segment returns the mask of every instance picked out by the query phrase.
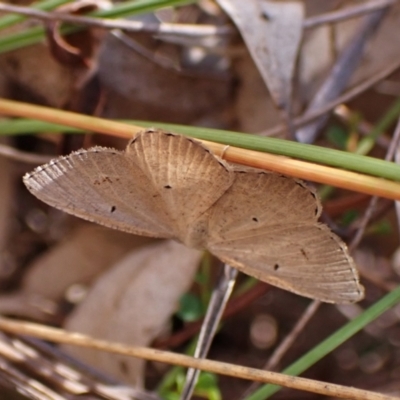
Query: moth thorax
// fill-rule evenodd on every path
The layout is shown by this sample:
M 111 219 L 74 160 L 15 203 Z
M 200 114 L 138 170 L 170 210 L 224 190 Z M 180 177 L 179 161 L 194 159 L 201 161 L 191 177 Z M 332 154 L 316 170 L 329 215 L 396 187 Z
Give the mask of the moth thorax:
M 187 233 L 186 237 L 182 238 L 185 245 L 189 247 L 194 248 L 201 250 L 205 249 L 207 240 L 208 232 L 208 224 L 206 219 L 200 219 L 187 228 Z

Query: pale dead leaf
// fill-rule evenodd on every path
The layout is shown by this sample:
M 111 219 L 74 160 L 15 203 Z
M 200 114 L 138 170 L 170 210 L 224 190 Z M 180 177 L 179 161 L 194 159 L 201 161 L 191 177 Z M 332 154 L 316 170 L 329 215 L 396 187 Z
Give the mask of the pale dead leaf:
M 397 38 L 400 32 L 400 3 L 391 7 L 389 12 L 385 15 L 384 19 L 370 40 L 367 46 L 364 57 L 350 84 L 353 85 L 367 78 L 388 66 L 387 65 L 400 57 L 400 47 L 399 49 Z
M 233 68 L 238 79 L 237 90 L 235 98 L 234 112 L 239 125 L 238 127 L 241 132 L 256 133 L 271 128 L 280 123 L 281 115 L 276 112 L 276 108 L 272 99 L 250 55 L 246 52 L 242 57 L 236 58 L 233 64 Z
M 39 319 L 44 319 L 46 314 L 53 311 L 51 307 L 64 297 L 66 290 L 74 284 L 90 284 L 96 277 L 122 257 L 133 248 L 149 243 L 152 239 L 136 236 L 115 231 L 94 225 L 84 224 L 74 231 L 63 241 L 56 245 L 42 256 L 35 260 L 26 273 L 19 291 L 11 294 L 0 296 L 0 313 L 17 315 Z
M 302 25 L 304 13 L 303 4 L 299 2 L 274 2 L 253 0 L 244 2 L 240 0 L 216 0 L 236 24 L 265 82 L 268 87 L 275 102 L 279 108 L 289 109 L 291 96 L 292 81 L 295 63 L 302 35 Z
M 186 247 L 173 241 L 167 241 L 132 252 L 112 269 L 99 278 L 84 301 L 73 313 L 65 324 L 66 329 L 91 335 L 97 338 L 139 346 L 147 346 L 163 329 L 167 321 L 178 306 L 178 301 L 182 294 L 187 291 L 193 280 L 201 256 L 201 252 Z M 77 357 L 105 371 L 118 378 L 136 385 L 141 385 L 143 379 L 144 361 L 138 359 L 86 349 L 72 347 L 68 350 Z

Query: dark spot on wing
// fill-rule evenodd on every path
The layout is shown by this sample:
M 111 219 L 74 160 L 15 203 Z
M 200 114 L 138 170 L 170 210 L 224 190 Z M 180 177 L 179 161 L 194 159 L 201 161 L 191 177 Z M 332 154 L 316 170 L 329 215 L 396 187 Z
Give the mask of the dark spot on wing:
M 271 19 L 269 15 L 266 11 L 263 11 L 261 14 L 261 18 L 265 19 L 266 21 L 270 21 Z
M 169 185 L 165 185 L 164 188 L 166 189 L 170 189 L 173 188 Z
M 308 260 L 308 256 L 306 252 L 302 247 L 301 250 L 300 250 L 304 257 Z
M 111 213 L 115 212 L 116 211 L 116 207 L 114 206 L 112 206 L 111 209 Z
M 114 183 L 113 182 L 110 178 L 111 177 L 105 176 L 107 177 L 102 177 L 98 179 L 97 179 L 92 183 L 95 185 L 99 185 L 106 182 L 110 183 Z M 119 178 L 116 179 L 119 180 Z
M 258 219 L 255 217 L 254 217 L 251 219 L 255 222 L 258 222 Z
M 274 270 L 276 271 L 280 268 L 279 264 L 275 264 L 274 266 Z

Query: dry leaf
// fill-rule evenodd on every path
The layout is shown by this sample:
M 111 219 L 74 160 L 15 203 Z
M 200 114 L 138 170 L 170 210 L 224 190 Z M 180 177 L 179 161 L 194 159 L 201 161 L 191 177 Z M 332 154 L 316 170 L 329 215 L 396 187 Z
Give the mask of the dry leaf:
M 234 100 L 235 104 L 234 112 L 239 125 L 237 130 L 250 133 L 256 133 L 275 126 L 281 122 L 281 115 L 276 110 L 275 105 L 261 76 L 250 55 L 246 51 L 246 54 L 236 59 L 233 64 L 233 68 L 238 81 L 236 95 Z
M 61 107 L 67 102 L 74 90 L 73 86 L 75 79 L 74 71 L 61 65 L 53 59 L 44 44 L 25 48 L 5 54 L 0 56 L 0 67 L 2 71 L 12 82 L 16 82 L 21 86 L 37 96 L 37 98 L 45 99 L 46 104 L 56 107 Z M 40 68 L 38 68 L 38 60 L 40 60 Z
M 135 40 L 126 35 L 119 39 L 111 34 L 105 38 L 102 45 L 99 61 L 99 75 L 101 82 L 108 91 L 108 100 L 105 112 L 105 117 L 120 118 L 128 118 L 158 120 L 166 122 L 189 123 L 206 115 L 207 117 L 224 109 L 231 96 L 231 80 L 226 78 L 226 74 L 219 78 L 211 75 L 209 68 L 205 74 L 191 73 L 187 71 L 176 71 L 171 64 L 174 57 L 167 58 L 163 54 L 163 48 L 168 55 L 174 50 L 175 46 L 152 41 L 143 43 Z M 179 61 L 179 53 L 175 58 Z
M 146 346 L 162 331 L 173 312 L 177 310 L 179 298 L 188 289 L 192 282 L 201 257 L 201 252 L 186 247 L 173 241 L 165 241 L 132 252 L 114 267 L 99 278 L 84 301 L 73 313 L 65 324 L 66 329 L 88 334 L 98 338 L 139 346 Z M 144 361 L 138 359 L 87 349 L 72 347 L 68 350 L 77 357 L 115 376 L 136 386 L 142 384 L 144 368 Z
M 292 81 L 296 57 L 302 36 L 303 4 L 299 2 L 276 2 L 252 0 L 244 2 L 240 0 L 216 0 L 236 24 L 265 82 L 268 87 L 275 102 L 279 108 L 290 109 Z
M 307 30 L 299 60 L 299 82 L 301 86 L 301 96 L 303 101 L 311 100 L 338 55 L 348 44 L 350 40 L 354 40 L 354 36 L 366 16 L 363 16 L 342 21 L 331 25 L 323 25 Z M 393 40 L 399 30 L 400 12 L 400 5 L 395 5 L 390 9 L 369 41 L 364 52 L 364 56 L 349 82 L 348 87 L 352 87 L 381 70 L 400 56 L 400 50 L 396 40 Z M 332 5 L 324 2 L 317 2 L 325 9 L 318 9 L 320 13 L 332 11 Z M 343 2 L 343 10 L 350 5 Z
M 76 230 L 68 237 L 40 257 L 29 267 L 27 272 L 24 276 L 21 288 L 18 292 L 0 296 L 0 313 L 18 315 L 42 320 L 46 318 L 46 314 L 54 311 L 54 307 L 59 300 L 63 298 L 67 289 L 74 284 L 90 284 L 98 275 L 111 266 L 133 248 L 149 243 L 151 239 L 122 233 L 94 225 L 84 224 Z

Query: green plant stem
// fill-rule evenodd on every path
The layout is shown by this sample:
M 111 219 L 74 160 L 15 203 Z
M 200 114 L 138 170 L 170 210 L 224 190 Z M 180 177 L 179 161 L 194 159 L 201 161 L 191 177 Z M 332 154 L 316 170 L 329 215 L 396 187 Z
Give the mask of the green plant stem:
M 287 156 L 312 162 L 366 174 L 396 181 L 400 181 L 400 165 L 379 159 L 313 145 L 305 144 L 274 138 L 264 137 L 236 132 L 213 129 L 143 121 L 124 121 L 127 123 L 145 127 L 155 126 L 188 136 L 252 150 Z M 83 130 L 30 119 L 10 120 L 0 121 L 0 135 L 12 135 L 50 131 L 72 133 L 79 133 Z
M 377 123 L 368 135 L 368 136 L 360 140 L 358 147 L 356 151 L 357 154 L 368 154 L 374 146 L 377 139 L 382 133 L 386 130 L 399 118 L 400 112 L 400 96 L 394 102 L 390 108 L 384 115 L 381 120 Z
M 140 121 L 130 121 L 128 122 L 145 127 L 155 126 L 173 131 L 173 132 L 205 140 L 213 141 L 246 149 L 281 155 L 348 170 L 393 180 L 400 181 L 400 165 L 379 159 L 332 149 L 275 138 L 265 137 L 229 131 L 169 124 Z
M 44 0 L 46 1 L 37 2 L 31 5 L 31 7 L 37 9 L 41 10 L 46 11 L 52 10 L 62 5 L 71 1 L 72 0 Z M 0 30 L 18 23 L 23 21 L 27 18 L 25 16 L 17 14 L 8 14 L 0 18 Z
M 399 286 L 365 311 L 342 327 L 291 365 L 281 372 L 285 374 L 294 376 L 298 376 L 339 346 L 362 329 L 400 301 L 400 286 Z M 281 387 L 276 385 L 267 384 L 262 387 L 244 400 L 263 400 L 268 398 L 281 389 Z
M 187 4 L 192 3 L 196 0 L 136 0 L 132 1 L 129 1 L 119 4 L 108 10 L 100 10 L 87 15 L 103 18 L 116 18 L 154 11 L 160 8 L 186 5 Z M 0 39 L 0 54 L 11 51 L 31 45 L 39 43 L 44 39 L 44 30 L 40 25 L 17 33 L 8 35 Z M 69 25 L 67 26 L 63 26 L 61 30 L 62 34 L 66 34 L 86 29 L 84 26 L 76 26 Z

